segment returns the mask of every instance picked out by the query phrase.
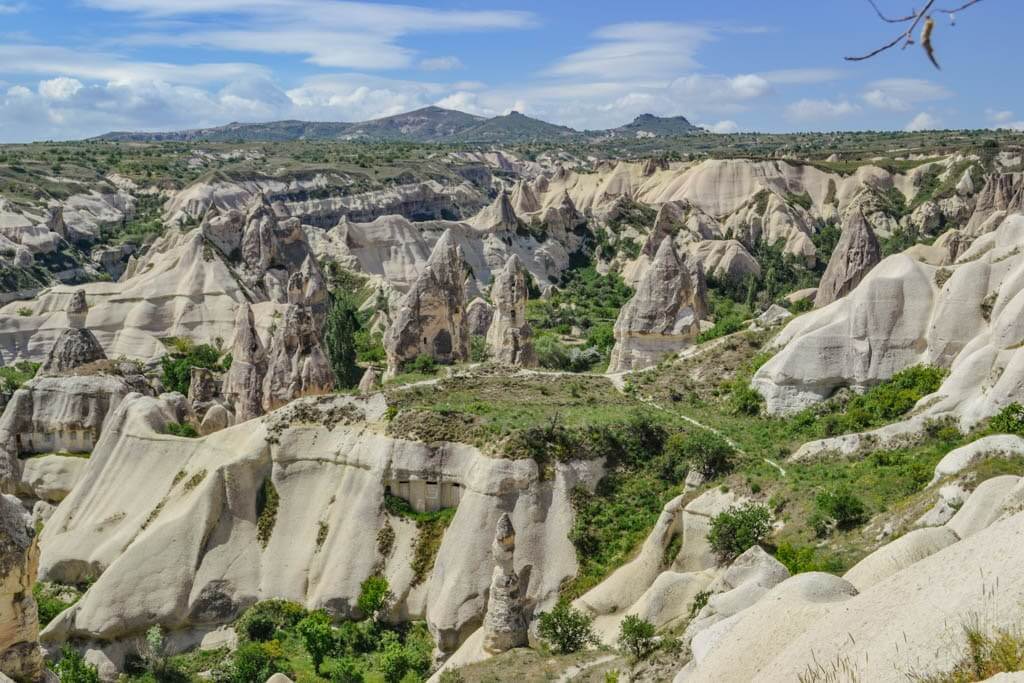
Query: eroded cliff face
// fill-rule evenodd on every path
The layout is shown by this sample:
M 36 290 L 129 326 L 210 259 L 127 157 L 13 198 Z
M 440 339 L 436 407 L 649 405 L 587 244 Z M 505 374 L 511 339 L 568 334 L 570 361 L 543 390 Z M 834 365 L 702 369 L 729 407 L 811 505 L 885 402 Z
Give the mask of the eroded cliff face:
M 0 672 L 19 681 L 43 681 L 45 672 L 41 649 L 38 642 L 39 626 L 36 603 L 32 595 L 32 588 L 36 577 L 39 555 L 39 548 L 30 516 L 13 496 L 0 494 Z
M 386 404 L 381 393 L 365 399 L 336 396 L 299 400 L 265 417 L 197 440 L 163 435 L 163 425 L 175 416 L 173 404 L 133 394 L 122 402 L 100 440 L 79 485 L 58 508 L 42 533 L 41 578 L 74 583 L 86 575 L 100 576 L 82 599 L 47 627 L 42 638 L 51 647 L 71 637 L 113 643 L 140 635 L 155 622 L 174 632 L 202 632 L 229 621 L 258 599 L 285 598 L 344 617 L 352 616 L 362 580 L 381 570 L 398 599 L 390 618 L 426 620 L 442 651 L 451 651 L 483 622 L 493 565 L 491 546 L 499 519 L 507 512 L 516 529 L 514 571 L 529 575 L 522 598 L 527 613 L 555 598 L 562 581 L 576 573 L 575 551 L 567 539 L 573 517 L 568 493 L 576 486 L 594 487 L 602 471 L 600 462 L 558 464 L 553 477 L 541 479 L 535 462 L 494 459 L 469 446 L 449 443 L 426 444 L 387 437 L 381 433 Z M 442 500 L 458 506 L 429 573 L 416 577 L 410 564 L 416 524 L 384 511 L 384 493 L 398 494 L 421 486 L 437 486 Z M 261 491 L 272 486 L 279 499 L 273 516 L 260 507 Z M 378 544 L 378 533 L 386 524 L 394 531 L 394 542 L 386 547 Z

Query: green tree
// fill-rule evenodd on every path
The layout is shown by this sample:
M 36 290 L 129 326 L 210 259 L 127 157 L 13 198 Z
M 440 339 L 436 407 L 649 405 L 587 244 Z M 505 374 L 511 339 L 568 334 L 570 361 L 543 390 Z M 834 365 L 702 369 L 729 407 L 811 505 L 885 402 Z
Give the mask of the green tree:
M 277 672 L 279 668 L 274 646 L 278 644 L 274 641 L 267 643 L 258 643 L 252 642 L 241 644 L 235 652 L 233 659 L 233 682 L 238 683 L 250 683 L 254 681 L 264 681 Z
M 319 675 L 321 665 L 328 654 L 335 648 L 335 637 L 329 616 L 322 609 L 311 613 L 297 624 L 296 629 L 313 662 L 315 672 Z
M 331 295 L 332 303 L 325 322 L 324 337 L 328 358 L 336 377 L 339 388 L 351 388 L 358 384 L 360 377 L 360 370 L 357 364 L 356 334 L 361 329 L 357 314 L 357 308 L 353 300 L 347 294 L 335 290 Z
M 723 512 L 712 518 L 711 525 L 707 538 L 713 550 L 722 562 L 729 562 L 764 539 L 771 530 L 769 510 L 761 505 L 747 504 Z
M 644 658 L 653 650 L 654 642 L 655 628 L 652 623 L 636 615 L 627 615 L 620 624 L 618 643 L 620 648 L 628 653 L 636 660 Z
M 592 618 L 583 612 L 572 608 L 566 599 L 560 599 L 550 612 L 544 612 L 539 615 L 539 621 L 538 630 L 541 637 L 556 648 L 562 655 L 578 651 L 597 641 L 592 629 Z
M 357 605 L 361 612 L 368 617 L 379 618 L 388 608 L 393 598 L 387 579 L 382 576 L 377 575 L 369 577 L 362 582 L 360 595 L 357 601 Z

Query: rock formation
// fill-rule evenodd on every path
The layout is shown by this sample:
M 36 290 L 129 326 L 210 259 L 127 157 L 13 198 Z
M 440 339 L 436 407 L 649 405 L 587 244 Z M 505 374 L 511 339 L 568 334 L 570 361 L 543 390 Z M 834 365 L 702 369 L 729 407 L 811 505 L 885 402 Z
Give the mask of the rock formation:
M 190 403 L 194 406 L 208 403 L 214 399 L 218 393 L 219 383 L 212 370 L 207 368 L 193 367 L 190 370 L 190 382 L 187 397 Z
M 94 334 L 84 326 L 88 310 L 84 291 L 78 289 L 72 296 L 66 308 L 66 313 L 69 325 L 56 340 L 40 370 L 43 374 L 56 374 L 65 372 L 89 363 L 106 359 L 106 354 Z
M 286 309 L 269 347 L 267 355 L 267 369 L 262 388 L 263 411 L 269 412 L 299 397 L 329 393 L 334 389 L 335 381 L 334 374 L 323 350 L 310 307 L 290 303 Z
M 487 333 L 487 344 L 491 360 L 501 364 L 531 367 L 537 364 L 532 343 L 532 329 L 526 319 L 526 308 L 527 296 L 526 277 L 518 257 L 514 254 L 495 278 L 491 291 L 494 308 L 493 320 Z
M 263 380 L 267 371 L 266 353 L 255 327 L 253 314 L 250 306 L 244 303 L 239 306 L 236 314 L 235 333 L 232 348 L 232 362 L 225 378 L 222 391 L 226 399 L 232 403 L 237 421 L 241 422 L 257 417 L 263 413 Z
M 44 676 L 44 666 L 38 641 L 39 627 L 36 605 L 32 593 L 38 566 L 39 550 L 30 516 L 14 496 L 0 495 L 0 672 L 18 681 L 42 681 Z
M 494 317 L 494 307 L 482 298 L 474 298 L 467 307 L 466 313 L 467 317 L 469 334 L 472 336 L 486 336 Z
M 862 211 L 858 210 L 849 213 L 842 227 L 842 234 L 832 254 L 825 272 L 819 284 L 814 304 L 816 308 L 821 308 L 846 295 L 858 285 L 867 273 L 881 261 L 881 248 Z
M 653 261 L 639 283 L 633 298 L 622 308 L 614 327 L 616 343 L 612 351 L 608 372 L 612 373 L 640 369 L 658 363 L 664 356 L 674 354 L 693 341 L 699 333 L 699 319 L 694 308 L 707 306 L 698 300 L 695 307 L 694 287 L 687 263 L 678 256 L 672 240 L 664 238 Z
M 527 628 L 523 613 L 522 598 L 519 591 L 519 578 L 513 566 L 515 543 L 515 531 L 508 513 L 503 513 L 497 524 L 492 550 L 495 565 L 490 586 L 487 609 L 484 621 L 484 648 L 488 653 L 496 654 L 525 645 L 527 641 Z
M 387 376 L 393 376 L 407 362 L 422 354 L 430 356 L 440 363 L 452 363 L 467 360 L 469 356 L 468 343 L 469 334 L 465 308 L 464 264 L 461 249 L 457 246 L 453 233 L 449 230 L 438 240 L 424 269 L 399 304 L 397 316 L 383 338 L 388 361 Z
M 359 383 L 358 388 L 360 395 L 368 395 L 376 391 L 380 383 L 379 373 L 375 367 L 370 366 L 365 371 Z

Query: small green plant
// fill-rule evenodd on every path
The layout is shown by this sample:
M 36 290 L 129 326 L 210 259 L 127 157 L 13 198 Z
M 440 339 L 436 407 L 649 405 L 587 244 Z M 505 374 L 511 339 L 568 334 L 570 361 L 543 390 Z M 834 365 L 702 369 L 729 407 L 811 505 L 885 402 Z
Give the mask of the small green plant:
M 910 674 L 908 678 L 919 683 L 969 683 L 988 680 L 999 674 L 1024 671 L 1024 633 L 1018 628 L 1001 628 L 989 633 L 979 625 L 976 617 L 963 625 L 964 644 L 963 653 L 957 663 L 950 671 L 927 675 Z
M 53 668 L 61 683 L 99 683 L 100 679 L 97 668 L 86 661 L 80 652 L 69 644 L 65 644 L 61 650 L 61 658 Z
M 1024 406 L 1017 402 L 1013 402 L 1003 408 L 989 420 L 989 431 L 996 433 L 1004 433 L 1009 434 L 1024 435 Z
M 776 559 L 786 567 L 790 574 L 795 575 L 801 573 L 814 571 L 841 574 L 845 568 L 842 561 L 837 557 L 829 555 L 822 555 L 819 550 L 811 546 L 798 546 L 783 540 L 776 549 Z
M 636 615 L 627 615 L 620 624 L 618 642 L 620 649 L 626 652 L 635 660 L 644 659 L 654 648 L 655 627 L 652 623 Z
M 592 627 L 592 618 L 585 613 L 572 607 L 567 600 L 561 598 L 549 612 L 542 612 L 539 616 L 538 632 L 543 639 L 560 653 L 565 654 L 576 652 L 597 642 Z
M 412 361 L 406 365 L 404 369 L 406 372 L 422 374 L 434 374 L 437 370 L 437 364 L 435 359 L 431 356 L 427 354 L 420 354 Z
M 274 640 L 264 643 L 252 642 L 245 643 L 239 646 L 233 657 L 231 676 L 232 683 L 251 683 L 255 681 L 265 681 L 271 676 L 282 669 L 282 656 L 280 645 Z
M 29 307 L 19 307 L 17 310 L 17 314 L 22 317 L 28 317 L 33 314 L 33 310 Z
M 691 467 L 707 479 L 712 479 L 727 473 L 732 469 L 735 450 L 725 438 L 716 433 L 706 429 L 697 429 L 689 433 L 672 435 L 666 442 L 665 452 L 676 452 L 689 463 Z
M 279 502 L 279 495 L 270 478 L 264 480 L 257 499 L 257 537 L 262 547 L 266 547 L 272 534 L 276 519 Z
M 750 503 L 727 510 L 713 517 L 707 538 L 713 550 L 722 563 L 729 562 L 767 537 L 771 529 L 769 510 L 765 506 Z
M 485 337 L 481 335 L 475 335 L 470 338 L 470 358 L 472 362 L 478 363 L 487 361 L 489 354 Z
M 248 639 L 261 642 L 271 640 L 277 631 L 292 628 L 307 615 L 307 611 L 298 603 L 277 599 L 272 599 L 255 603 L 245 611 L 235 624 L 235 629 L 238 634 Z
M 827 535 L 829 529 L 834 527 L 844 531 L 863 523 L 867 518 L 867 509 L 863 502 L 847 487 L 838 487 L 819 493 L 815 499 L 815 511 L 812 525 L 819 536 Z
M 179 437 L 188 438 L 196 438 L 199 436 L 198 432 L 193 425 L 186 423 L 169 422 L 165 426 L 165 432 L 168 434 Z
M 707 604 L 713 593 L 710 591 L 699 591 L 694 597 L 689 609 L 688 616 L 688 620 L 693 620 Z

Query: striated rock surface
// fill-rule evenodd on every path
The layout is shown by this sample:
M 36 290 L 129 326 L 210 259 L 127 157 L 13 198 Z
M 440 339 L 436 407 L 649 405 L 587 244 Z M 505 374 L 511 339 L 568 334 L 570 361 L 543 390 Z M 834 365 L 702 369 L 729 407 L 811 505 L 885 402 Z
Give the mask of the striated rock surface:
M 334 389 L 335 377 L 323 350 L 310 307 L 290 303 L 285 311 L 271 343 L 267 355 L 267 368 L 262 387 L 262 403 L 264 411 L 270 411 L 300 397 L 329 393 Z
M 39 627 L 36 604 L 31 591 L 38 569 L 39 549 L 30 514 L 24 510 L 16 497 L 0 494 L 0 672 L 19 681 L 43 681 L 45 669 L 38 641 Z
M 694 340 L 699 333 L 699 318 L 695 310 L 694 286 L 687 263 L 678 256 L 672 240 L 664 239 L 651 265 L 641 280 L 633 297 L 622 309 L 614 327 L 616 343 L 612 351 L 608 372 L 612 373 L 640 369 L 658 363 L 664 356 L 676 353 Z M 706 308 L 706 303 L 697 302 L 697 306 Z
M 881 248 L 862 211 L 850 212 L 842 227 L 842 235 L 832 254 L 825 272 L 819 284 L 815 300 L 815 308 L 821 308 L 846 295 L 858 285 L 867 273 L 881 261 Z
M 527 628 L 523 613 L 522 599 L 519 588 L 519 578 L 513 566 L 515 546 L 515 531 L 508 513 L 503 513 L 498 521 L 492 551 L 495 564 L 489 592 L 487 609 L 484 621 L 484 638 L 483 647 L 488 653 L 496 654 L 525 645 L 527 641 Z
M 225 378 L 222 391 L 226 399 L 233 404 L 236 419 L 240 422 L 257 417 L 263 413 L 263 382 L 267 369 L 266 353 L 255 327 L 252 310 L 248 304 L 241 304 L 236 314 L 235 333 L 232 348 L 232 362 Z
M 537 364 L 532 342 L 533 332 L 526 319 L 527 286 L 525 273 L 517 256 L 513 255 L 495 279 L 491 291 L 491 296 L 494 303 L 493 319 L 487 333 L 487 343 L 491 359 L 498 363 L 531 367 Z
M 401 301 L 394 321 L 384 336 L 384 344 L 388 362 L 387 376 L 393 376 L 407 362 L 422 354 L 430 356 L 441 363 L 451 363 L 468 360 L 469 355 L 468 344 L 469 334 L 465 308 L 464 264 L 461 251 L 451 231 L 447 231 L 437 243 L 423 271 Z
M 483 299 L 478 297 L 473 299 L 468 305 L 466 311 L 468 328 L 470 336 L 486 336 L 494 317 L 494 307 L 489 303 Z

